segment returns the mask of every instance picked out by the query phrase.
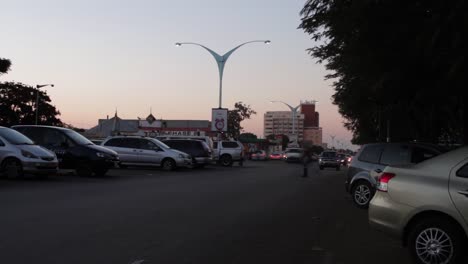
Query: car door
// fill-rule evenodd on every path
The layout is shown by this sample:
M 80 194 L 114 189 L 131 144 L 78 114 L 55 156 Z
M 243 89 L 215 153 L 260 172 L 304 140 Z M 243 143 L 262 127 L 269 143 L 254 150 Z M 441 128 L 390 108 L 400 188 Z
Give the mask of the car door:
M 118 153 L 120 161 L 126 163 L 126 162 L 131 163 L 136 163 L 138 160 L 138 154 L 133 147 L 132 149 L 129 141 L 129 143 L 128 144 L 125 138 L 112 138 L 104 142 L 103 146 L 110 149 L 115 151 Z
M 161 162 L 164 153 L 162 149 L 155 143 L 154 142 L 147 139 L 138 139 L 140 147 L 138 151 L 139 155 L 139 162 L 143 164 L 154 165 L 159 165 Z
M 468 158 L 451 170 L 450 175 L 450 181 L 449 186 L 450 194 L 455 205 L 455 206 L 465 220 L 468 225 Z
M 66 169 L 73 168 L 76 160 L 76 158 L 70 150 L 75 146 L 73 142 L 61 131 L 56 129 L 42 128 L 41 129 L 37 129 L 37 133 L 42 134 L 42 144 L 46 148 L 54 152 L 56 155 L 59 162 L 59 168 Z
M 140 145 L 139 139 L 135 138 L 120 138 L 121 140 L 120 145 L 118 149 L 120 151 L 119 153 L 118 151 L 119 157 L 121 153 L 126 158 L 124 159 L 120 158 L 121 162 L 128 163 L 138 163 L 140 162 L 139 157 Z

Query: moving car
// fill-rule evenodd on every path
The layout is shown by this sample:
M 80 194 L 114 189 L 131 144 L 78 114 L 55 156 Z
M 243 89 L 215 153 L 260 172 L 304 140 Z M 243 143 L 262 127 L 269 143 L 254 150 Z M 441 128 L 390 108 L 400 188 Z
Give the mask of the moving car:
M 12 129 L 0 126 L 0 174 L 10 178 L 20 177 L 26 173 L 35 174 L 46 177 L 51 174 L 56 174 L 58 167 L 58 161 L 54 153 L 44 148 L 37 145 L 31 140 L 22 134 Z
M 192 167 L 192 157 L 188 154 L 175 149 L 170 148 L 169 146 L 156 139 L 148 137 L 130 136 L 112 136 L 103 141 L 102 145 L 118 153 L 120 158 L 119 166 L 123 168 L 130 166 L 161 166 L 162 169 L 170 171 L 180 167 Z
M 251 158 L 253 160 L 267 160 L 268 157 L 265 151 L 263 150 L 259 150 L 252 153 Z
M 281 160 L 283 158 L 283 154 L 280 152 L 274 152 L 270 154 L 269 159 L 272 160 Z
M 429 144 L 417 143 L 376 143 L 363 146 L 353 159 L 348 169 L 345 184 L 346 191 L 350 193 L 356 206 L 360 208 L 366 209 L 375 192 L 377 184 L 377 179 L 380 173 L 389 165 L 398 165 L 415 164 L 439 155 L 442 151 L 438 146 Z
M 341 165 L 343 166 L 347 166 L 348 164 L 348 156 L 346 154 L 342 153 L 338 153 L 337 155 L 340 160 Z
M 117 153 L 109 149 L 96 145 L 74 130 L 61 127 L 26 125 L 11 127 L 27 136 L 39 145 L 44 147 L 54 152 L 58 159 L 60 169 L 74 169 L 79 176 L 90 176 L 94 174 L 100 176 L 105 175 L 110 168 L 113 168 L 115 163 L 118 162 L 119 158 Z
M 411 256 L 416 263 L 468 263 L 468 146 L 443 154 L 415 165 L 399 166 L 389 166 L 385 168 L 378 182 L 377 192 L 369 205 L 369 220 L 372 227 L 385 232 L 400 239 L 409 250 Z
M 169 140 L 163 140 L 162 142 L 172 148 L 183 152 L 188 154 L 192 157 L 193 161 L 193 166 L 198 167 L 204 167 L 212 162 L 212 153 L 210 148 L 205 142 L 200 140 L 182 139 L 171 139 Z
M 341 160 L 342 160 L 338 155 L 336 151 L 323 151 L 319 156 L 319 160 L 318 158 L 319 163 L 319 167 L 321 171 L 322 170 L 325 168 L 330 167 L 334 168 L 338 171 L 340 170 L 341 166 Z
M 223 166 L 232 166 L 233 162 L 239 162 L 239 165 L 242 165 L 244 157 L 244 149 L 242 143 L 235 141 L 222 141 L 218 142 L 213 143 L 214 150 L 214 160 L 221 164 Z
M 288 148 L 285 150 L 284 159 L 287 162 L 302 162 L 304 157 L 304 150 L 301 148 Z

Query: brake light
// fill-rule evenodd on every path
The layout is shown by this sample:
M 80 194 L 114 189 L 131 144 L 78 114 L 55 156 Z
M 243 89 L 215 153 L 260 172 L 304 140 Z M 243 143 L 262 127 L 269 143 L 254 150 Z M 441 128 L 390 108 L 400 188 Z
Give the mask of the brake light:
M 396 175 L 392 173 L 385 172 L 380 176 L 377 188 L 377 190 L 384 192 L 387 192 L 388 190 L 388 184 L 390 180 L 396 176 Z

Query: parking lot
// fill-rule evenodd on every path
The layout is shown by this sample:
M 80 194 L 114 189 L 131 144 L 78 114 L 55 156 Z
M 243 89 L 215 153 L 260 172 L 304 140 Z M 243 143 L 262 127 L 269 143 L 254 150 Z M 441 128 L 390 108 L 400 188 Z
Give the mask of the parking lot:
M 302 177 L 303 165 L 276 161 L 259 162 L 249 161 L 242 166 L 224 167 L 212 166 L 202 169 L 169 171 L 147 168 L 133 168 L 113 170 L 103 177 L 80 177 L 72 175 L 53 176 L 45 180 L 29 177 L 19 180 L 0 180 L 0 235 L 0 258 L 3 263 L 124 263 L 345 263 L 409 263 L 409 257 L 398 241 L 393 241 L 368 227 L 367 211 L 355 208 L 344 190 L 345 171 L 336 171 L 330 168 L 320 172 L 315 164 L 310 165 L 308 178 Z

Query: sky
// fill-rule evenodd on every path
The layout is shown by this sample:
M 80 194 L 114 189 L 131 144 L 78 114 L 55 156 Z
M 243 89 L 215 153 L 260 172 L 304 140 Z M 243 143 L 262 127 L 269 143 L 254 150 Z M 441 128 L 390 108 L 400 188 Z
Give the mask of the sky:
M 322 64 L 318 64 L 305 50 L 316 45 L 299 27 L 300 21 L 300 12 L 306 0 L 206 0 L 152 1 L 62 0 L 22 1 L 0 0 L 2 25 L 1 29 L 0 56 L 11 60 L 13 64 L 10 72 L 0 77 L 0 81 L 16 81 L 31 85 L 52 83 L 56 86 L 45 89 L 61 113 L 61 121 L 85 128 L 95 127 L 98 119 L 113 116 L 116 108 L 120 117 L 132 119 L 148 116 L 150 108 L 157 119 L 191 119 L 210 120 L 212 108 L 218 106 L 219 80 L 216 62 L 208 52 L 199 47 L 191 45 L 176 47 L 174 42 L 198 42 L 221 54 L 245 41 L 270 39 L 272 44 L 254 43 L 242 47 L 232 54 L 226 64 L 223 81 L 223 107 L 232 108 L 235 102 L 241 101 L 251 106 L 257 113 L 253 118 L 242 123 L 245 131 L 263 136 L 263 114 L 267 111 L 287 110 L 286 106 L 279 104 L 270 104 L 270 100 L 280 100 L 296 107 L 302 100 L 317 100 L 324 142 L 331 142 L 330 135 L 336 135 L 336 139 L 350 146 L 351 133 L 343 127 L 343 120 L 331 99 L 333 92 L 332 81 L 324 78 L 327 72 Z

